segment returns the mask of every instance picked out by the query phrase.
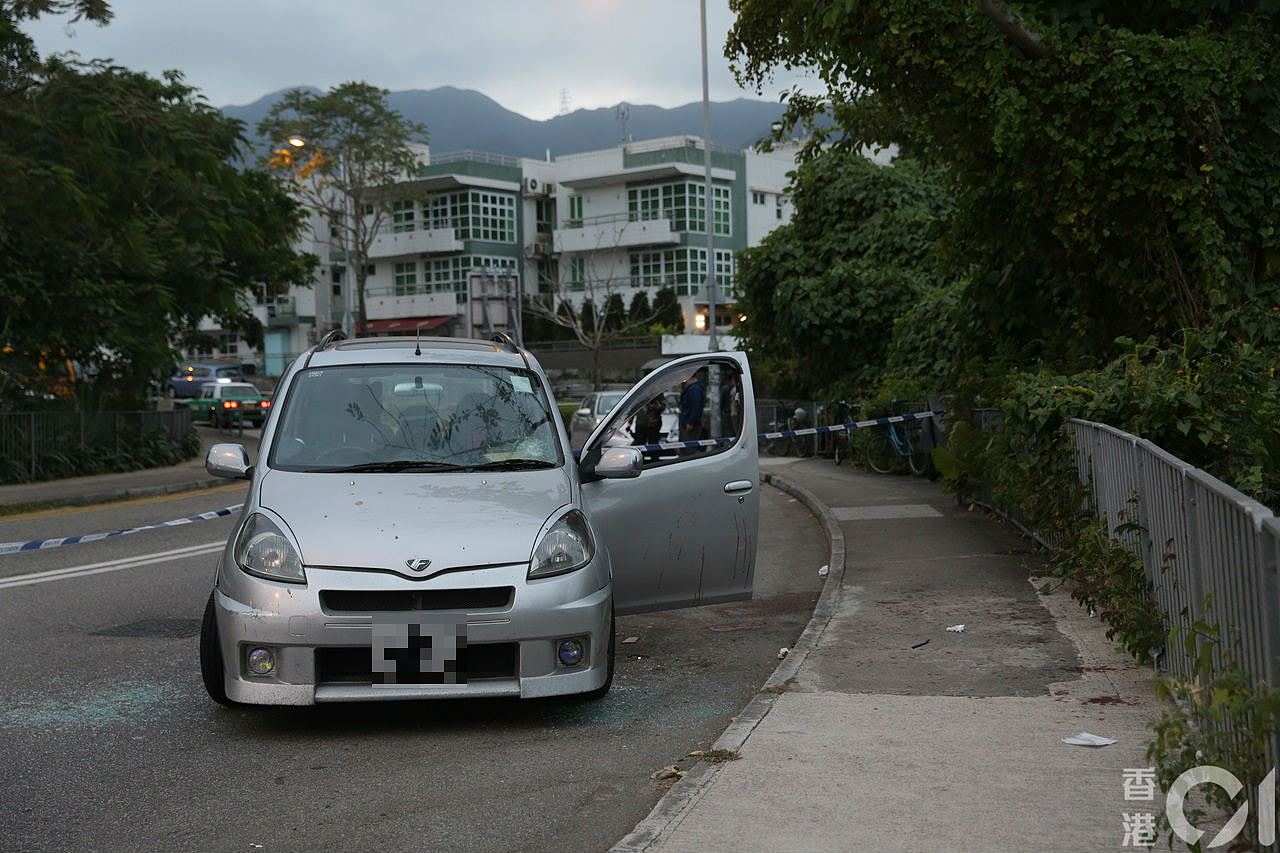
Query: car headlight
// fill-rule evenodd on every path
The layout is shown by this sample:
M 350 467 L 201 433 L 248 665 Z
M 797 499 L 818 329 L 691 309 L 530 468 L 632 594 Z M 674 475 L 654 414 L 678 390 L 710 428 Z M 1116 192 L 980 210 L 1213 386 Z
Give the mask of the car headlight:
M 253 513 L 240 533 L 236 549 L 236 560 L 242 569 L 251 574 L 274 580 L 305 583 L 306 579 L 299 553 L 277 524 L 261 513 Z
M 543 578 L 570 572 L 587 565 L 594 556 L 595 542 L 583 513 L 575 509 L 564 514 L 547 530 L 533 551 L 528 575 L 529 579 Z

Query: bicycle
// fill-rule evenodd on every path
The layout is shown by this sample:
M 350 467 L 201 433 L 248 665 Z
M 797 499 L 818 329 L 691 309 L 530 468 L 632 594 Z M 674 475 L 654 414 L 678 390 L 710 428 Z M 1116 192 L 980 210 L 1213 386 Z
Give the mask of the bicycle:
M 877 442 L 874 436 L 869 436 L 865 448 L 866 460 L 869 467 L 878 473 L 886 474 L 893 473 L 904 463 L 915 476 L 926 472 L 929 461 L 929 452 L 921 448 L 919 422 L 900 422 L 884 425 L 881 439 Z
M 765 455 L 783 457 L 806 457 L 812 455 L 812 437 L 807 436 L 802 438 L 793 436 L 789 437 L 762 440 L 762 450 Z M 768 424 L 764 432 L 784 432 L 804 428 L 809 426 L 807 418 L 802 421 L 793 415 L 781 421 L 775 420 Z
M 852 447 L 849 430 L 841 430 L 831 434 L 833 458 L 834 464 L 838 466 L 851 457 Z M 831 423 L 837 425 L 854 422 L 856 418 L 856 413 L 852 403 L 843 400 L 833 403 L 834 418 Z

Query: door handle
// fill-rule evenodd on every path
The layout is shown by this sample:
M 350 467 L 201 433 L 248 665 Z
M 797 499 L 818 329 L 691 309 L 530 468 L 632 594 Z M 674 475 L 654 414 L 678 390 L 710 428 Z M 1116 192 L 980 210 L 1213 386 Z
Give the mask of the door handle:
M 753 483 L 749 480 L 740 480 L 727 483 L 724 487 L 725 494 L 736 494 L 749 492 L 753 487 Z

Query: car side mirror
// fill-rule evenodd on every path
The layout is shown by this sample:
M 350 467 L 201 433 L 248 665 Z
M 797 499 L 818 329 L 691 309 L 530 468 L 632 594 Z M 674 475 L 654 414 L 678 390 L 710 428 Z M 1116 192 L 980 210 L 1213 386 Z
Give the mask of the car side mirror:
M 241 444 L 215 444 L 209 449 L 205 462 L 206 471 L 213 476 L 231 479 L 250 479 L 252 467 L 247 452 Z
M 578 409 L 574 414 L 581 417 L 589 417 L 591 414 L 591 409 L 584 407 Z
M 581 477 L 585 481 L 592 481 L 602 479 L 630 479 L 640 476 L 643 469 L 643 456 L 641 451 L 634 447 L 604 447 L 593 452 L 584 458 L 580 466 Z

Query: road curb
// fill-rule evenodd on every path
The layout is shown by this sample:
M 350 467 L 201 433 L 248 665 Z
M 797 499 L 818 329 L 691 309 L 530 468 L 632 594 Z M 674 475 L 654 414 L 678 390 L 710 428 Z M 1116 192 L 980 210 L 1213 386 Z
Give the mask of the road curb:
M 29 503 L 51 508 L 66 506 L 87 506 L 137 498 L 200 490 L 228 483 L 226 479 L 209 477 L 185 482 L 158 485 L 112 489 L 58 498 L 32 500 L 12 503 Z
M 712 746 L 716 750 L 738 751 L 770 710 L 786 687 L 786 682 L 795 676 L 810 652 L 815 648 L 836 610 L 845 570 L 846 554 L 845 537 L 834 514 L 815 494 L 795 481 L 773 473 L 763 473 L 761 479 L 796 498 L 817 517 L 823 526 L 830 550 L 829 572 L 809 621 L 788 655 L 776 668 L 762 687 L 728 726 Z M 700 761 L 662 797 L 650 813 L 627 835 L 611 848 L 611 853 L 642 853 L 669 836 L 703 795 L 720 770 L 722 764 Z

